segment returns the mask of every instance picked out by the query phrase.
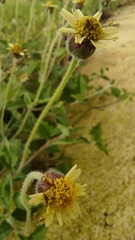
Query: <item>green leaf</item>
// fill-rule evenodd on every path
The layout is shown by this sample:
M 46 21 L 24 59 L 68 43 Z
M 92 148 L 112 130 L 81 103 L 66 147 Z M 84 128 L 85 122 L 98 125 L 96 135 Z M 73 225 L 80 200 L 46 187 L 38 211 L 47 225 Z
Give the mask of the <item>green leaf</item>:
M 110 79 L 110 78 L 104 75 L 102 75 L 101 78 L 107 81 L 111 80 Z
M 30 76 L 37 67 L 39 63 L 37 60 L 37 62 L 35 61 L 33 62 L 28 62 L 30 63 L 26 65 L 23 67 L 23 71 L 26 75 L 27 73 L 28 78 Z
M 42 121 L 39 126 L 39 132 L 40 136 L 41 136 L 45 139 L 49 139 L 50 137 L 50 128 L 51 128 L 49 124 L 47 123 L 49 122 L 46 122 Z
M 10 174 L 9 174 L 5 176 L 7 177 L 5 178 L 7 179 L 3 180 L 3 183 L 1 193 L 1 198 L 5 207 L 7 211 L 7 213 L 10 209 L 13 196 L 13 188 L 12 179 Z
M 46 152 L 52 153 L 61 152 L 61 150 L 59 146 L 57 144 L 56 146 L 56 142 L 54 145 L 50 146 L 47 148 L 46 147 Z
M 12 214 L 12 218 L 13 216 L 16 220 L 20 221 L 25 222 L 26 218 L 26 210 L 20 209 L 21 208 L 16 208 Z
M 69 136 L 70 132 L 70 131 L 69 127 L 63 125 L 58 123 L 57 126 L 60 130 L 64 137 Z
M 90 131 L 90 134 L 93 140 L 96 141 L 100 141 L 102 134 L 100 123 L 97 124 L 97 125 L 93 127 Z
M 48 102 L 48 101 L 51 96 L 52 86 L 51 82 L 47 82 L 49 83 L 46 83 L 42 90 L 40 95 L 39 100 L 42 101 L 44 100 L 44 102 Z
M 124 100 L 128 98 L 131 93 L 132 92 L 127 92 L 127 90 L 126 89 L 122 89 L 123 94 L 120 94 L 122 95 L 118 98 L 121 100 Z M 132 100 L 132 97 L 129 99 Z
M 112 87 L 111 88 L 111 93 L 114 97 L 119 98 L 121 94 L 121 92 L 118 88 Z
M 100 123 L 98 124 L 94 127 L 91 129 L 89 133 L 90 133 L 91 137 L 94 141 L 96 146 L 97 146 L 101 149 L 100 150 L 104 151 L 105 154 L 108 155 L 108 151 L 103 142 L 104 140 L 102 138 L 102 132 L 101 128 Z
M 87 89 L 87 85 L 85 80 L 84 79 L 82 74 L 80 73 L 79 72 L 78 76 L 75 91 L 76 89 L 76 93 L 80 94 L 84 94 L 84 93 Z
M 0 161 L 3 165 L 4 166 L 5 166 L 12 171 L 13 171 L 18 161 L 18 153 L 16 151 L 16 146 L 11 144 L 13 143 L 11 142 L 9 142 L 5 136 L 3 143 L 3 145 L 0 151 Z
M 26 93 L 25 91 L 24 96 L 24 101 L 26 104 L 26 106 L 31 107 L 32 106 L 32 102 L 30 97 L 27 91 Z
M 0 226 L 0 240 L 3 240 L 13 229 L 10 224 L 8 224 L 5 220 Z
M 29 236 L 29 240 L 44 240 L 46 235 L 47 229 L 45 226 L 45 224 L 41 224 L 43 225 L 38 226 L 34 232 Z
M 100 151 L 101 150 L 107 155 L 109 155 L 108 151 L 105 145 L 101 142 L 95 144 L 99 147 Z

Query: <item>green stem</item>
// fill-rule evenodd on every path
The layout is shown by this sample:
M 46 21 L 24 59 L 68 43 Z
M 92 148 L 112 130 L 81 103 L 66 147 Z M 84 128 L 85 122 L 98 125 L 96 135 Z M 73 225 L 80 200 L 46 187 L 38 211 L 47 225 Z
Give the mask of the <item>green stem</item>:
M 4 119 L 4 115 L 6 107 L 8 100 L 8 98 L 10 87 L 12 80 L 15 70 L 16 66 L 16 60 L 17 59 L 13 58 L 13 64 L 9 80 L 7 85 L 5 97 L 4 104 L 2 111 L 1 122 L 1 130 L 3 138 L 4 138 L 4 131 L 3 126 L 4 124 L 3 125 L 4 121 L 3 123 Z
M 46 61 L 43 74 L 41 80 L 40 86 L 39 86 L 35 100 L 33 104 L 34 105 L 36 105 L 37 102 L 39 97 L 44 84 L 46 79 L 46 75 L 48 67 L 50 60 L 51 55 L 55 44 L 57 40 L 61 33 L 59 31 L 54 38 L 50 47 Z
M 18 223 L 17 225 L 12 216 L 9 216 L 6 220 L 13 228 L 15 231 L 19 232 L 20 230 L 19 225 L 18 227 Z
M 43 111 L 40 115 L 30 135 L 26 143 L 24 148 L 22 160 L 18 169 L 16 172 L 16 176 L 17 175 L 20 173 L 24 166 L 27 156 L 29 147 L 32 141 L 39 126 L 44 117 L 46 116 L 54 102 L 59 98 L 63 90 L 69 79 L 75 68 L 77 64 L 78 60 L 77 60 L 73 58 L 67 71 L 61 82 L 56 91 L 50 100 L 47 104 Z
M 31 4 L 30 11 L 30 15 L 29 22 L 25 37 L 25 42 L 27 42 L 29 34 L 32 24 L 34 12 L 36 1 L 37 0 L 33 0 Z

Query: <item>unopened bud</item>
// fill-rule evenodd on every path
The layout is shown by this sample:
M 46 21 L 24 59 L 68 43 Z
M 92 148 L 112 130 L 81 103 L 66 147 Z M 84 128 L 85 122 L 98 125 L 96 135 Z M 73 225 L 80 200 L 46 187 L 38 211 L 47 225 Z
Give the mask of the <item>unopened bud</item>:
M 75 58 L 79 60 L 79 59 L 81 60 L 85 60 L 91 56 L 92 56 L 96 49 L 97 48 L 93 45 L 92 44 L 89 39 L 84 39 L 82 43 L 80 45 L 79 43 L 75 43 L 75 37 L 71 34 L 70 34 L 67 39 L 66 45 L 67 47 L 68 52 Z
M 45 192 L 51 188 L 54 184 L 54 179 L 64 178 L 64 175 L 62 173 L 55 169 L 50 169 L 46 172 L 45 173 L 38 182 L 36 188 L 36 193 L 40 193 Z

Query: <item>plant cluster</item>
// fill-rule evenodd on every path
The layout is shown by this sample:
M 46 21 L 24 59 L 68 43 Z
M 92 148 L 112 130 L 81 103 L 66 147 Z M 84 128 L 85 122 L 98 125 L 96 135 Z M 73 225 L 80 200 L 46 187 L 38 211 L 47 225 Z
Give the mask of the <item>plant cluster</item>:
M 80 68 L 86 64 L 85 60 L 93 54 L 97 48 L 103 47 L 100 40 L 115 40 L 117 37 L 113 35 L 117 32 L 117 29 L 112 27 L 104 28 L 100 25 L 101 10 L 104 5 L 108 5 L 110 1 L 97 1 L 94 7 L 99 11 L 98 13 L 92 12 L 92 7 L 88 13 L 85 1 L 57 1 L 44 3 L 36 0 L 26 1 L 13 0 L 11 1 L 1 1 L 0 50 L 0 161 L 0 175 L 1 173 L 0 186 L 1 190 L 0 199 L 1 224 L 0 229 L 0 240 L 2 240 L 12 232 L 22 240 L 27 239 L 44 239 L 46 231 L 44 224 L 38 226 L 34 231 L 30 227 L 30 220 L 36 211 L 40 209 L 41 205 L 32 208 L 28 207 L 28 191 L 36 198 L 37 203 L 43 202 L 44 190 L 34 193 L 33 189 L 29 189 L 36 179 L 38 181 L 43 174 L 35 172 L 32 176 L 28 174 L 31 170 L 47 170 L 48 166 L 58 167 L 65 174 L 69 169 L 69 161 L 72 160 L 69 156 L 65 156 L 62 146 L 84 142 L 89 145 L 93 140 L 97 146 L 107 154 L 108 154 L 102 135 L 100 123 L 89 130 L 90 139 L 74 136 L 81 129 L 70 125 L 67 106 L 80 104 L 90 104 L 89 99 L 95 96 L 101 97 L 104 93 L 115 97 L 117 102 L 131 97 L 133 93 L 129 93 L 124 89 L 121 90 L 112 86 L 114 82 L 106 75 L 105 70 L 101 69 L 100 73 L 94 73 L 90 76 L 85 75 L 80 72 Z M 43 179 L 50 187 L 46 195 L 46 205 L 49 204 L 50 192 L 54 193 L 57 189 L 55 185 L 60 185 L 60 182 L 67 181 L 67 176 L 61 175 L 60 181 L 58 176 L 54 178 L 48 177 L 48 171 Z M 84 189 L 73 183 L 65 183 L 72 186 L 74 197 L 84 195 Z M 46 158 L 45 162 L 49 162 L 52 156 L 53 161 L 48 165 L 35 167 L 34 164 L 39 159 L 41 154 Z M 93 84 L 94 78 L 101 78 L 108 82 L 106 87 L 98 87 Z M 73 181 L 78 177 L 80 171 L 73 167 L 70 171 L 71 176 L 68 180 Z M 61 224 L 65 216 L 56 210 L 58 220 Z M 37 199 L 36 197 L 39 192 L 43 199 Z M 72 29 L 67 27 L 65 20 L 72 26 Z M 75 67 L 79 67 L 79 71 L 75 71 Z M 76 213 L 72 214 L 72 218 L 76 217 Z M 47 217 L 47 227 L 50 219 Z M 20 190 L 22 186 L 21 197 L 20 196 Z M 92 17 L 85 16 L 94 14 Z M 72 7 L 74 11 L 69 12 Z M 73 177 L 72 170 L 76 176 Z M 30 201 L 34 205 L 32 198 Z M 94 5 L 94 1 L 90 1 Z M 66 33 L 64 36 L 62 32 Z M 74 192 L 78 190 L 77 194 Z

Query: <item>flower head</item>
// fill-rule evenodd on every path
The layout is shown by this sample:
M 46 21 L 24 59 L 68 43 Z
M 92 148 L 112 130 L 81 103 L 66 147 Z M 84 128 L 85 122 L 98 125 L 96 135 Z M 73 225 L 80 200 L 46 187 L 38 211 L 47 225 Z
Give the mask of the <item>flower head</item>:
M 80 213 L 80 208 L 77 202 L 77 198 L 78 196 L 82 196 L 86 194 L 85 192 L 86 184 L 84 184 L 76 183 L 75 181 L 79 176 L 81 172 L 81 169 L 76 169 L 78 165 L 74 165 L 71 169 L 65 176 L 61 173 L 53 169 L 45 173 L 45 175 L 38 183 L 37 189 L 38 193 L 28 196 L 31 198 L 29 201 L 30 204 L 35 205 L 41 203 L 46 203 L 47 207 L 46 213 L 41 216 L 40 221 L 45 221 L 46 228 L 47 227 L 52 223 L 54 214 L 56 214 L 57 219 L 60 225 L 62 226 L 64 221 L 65 222 L 66 222 L 77 217 Z
M 48 2 L 45 3 L 47 4 L 43 4 L 41 5 L 45 7 L 47 12 L 52 13 L 53 13 L 54 8 L 57 8 L 57 5 L 54 5 L 52 1 L 48 1 Z
M 9 47 L 6 49 L 12 51 L 13 55 L 15 58 L 19 58 L 25 55 L 25 52 L 27 52 L 27 49 L 23 49 L 21 45 L 19 44 L 13 44 L 9 43 Z
M 99 21 L 102 14 L 102 13 L 97 12 L 94 16 L 84 16 L 82 12 L 78 9 L 74 11 L 73 9 L 72 12 L 73 13 L 68 12 L 66 9 L 62 9 L 61 14 L 68 22 L 73 28 L 60 28 L 59 31 L 72 34 L 74 36 L 76 45 L 77 44 L 82 44 L 84 40 L 88 40 L 95 48 L 103 48 L 105 47 L 103 43 L 102 44 L 102 40 L 114 40 L 118 38 L 118 37 L 113 34 L 117 33 L 117 28 L 113 27 L 110 27 L 102 28 L 100 23 Z

